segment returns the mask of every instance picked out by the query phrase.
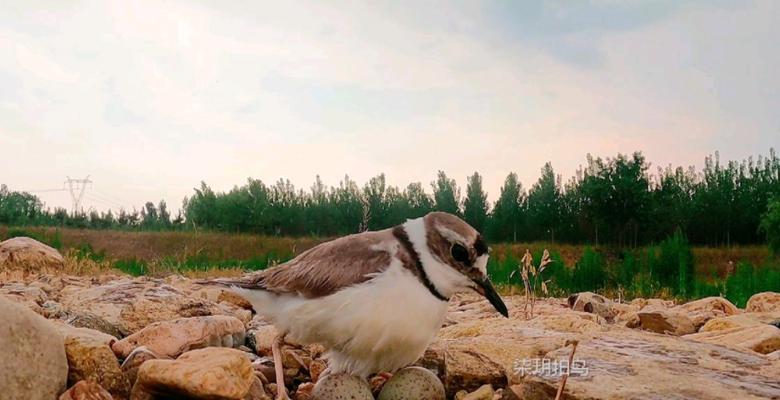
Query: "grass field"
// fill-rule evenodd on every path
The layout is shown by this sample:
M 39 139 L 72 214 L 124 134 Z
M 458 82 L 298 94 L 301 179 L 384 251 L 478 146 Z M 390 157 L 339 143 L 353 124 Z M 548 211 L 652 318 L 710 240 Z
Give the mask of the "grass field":
M 655 296 L 689 298 L 723 294 L 742 306 L 751 293 L 766 290 L 780 291 L 780 262 L 773 260 L 765 246 L 738 246 L 727 248 L 690 247 L 685 243 L 672 242 L 625 251 L 606 247 L 537 242 L 492 245 L 489 271 L 493 280 L 507 291 L 516 291 L 523 287 L 519 273 L 514 273 L 525 250 L 529 249 L 538 261 L 543 249 L 548 249 L 554 261 L 541 279 L 549 280 L 552 294 L 563 295 L 582 290 L 598 291 L 625 298 Z M 63 228 L 12 228 L 0 226 L 0 239 L 16 236 L 31 236 L 58 249 L 67 256 L 71 270 L 87 273 L 102 268 L 114 268 L 133 275 L 180 273 L 192 276 L 212 274 L 235 274 L 247 270 L 255 270 L 286 261 L 327 238 L 297 238 L 206 232 L 178 231 L 152 232 L 71 229 Z M 686 272 L 689 276 L 687 285 L 676 283 L 681 273 L 684 279 Z

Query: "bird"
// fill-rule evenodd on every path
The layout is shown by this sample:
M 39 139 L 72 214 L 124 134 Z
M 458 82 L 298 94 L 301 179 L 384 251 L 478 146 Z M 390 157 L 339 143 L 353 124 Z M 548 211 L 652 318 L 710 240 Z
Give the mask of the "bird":
M 479 232 L 459 217 L 445 212 L 433 212 L 384 230 L 362 232 L 345 236 L 319 244 L 285 263 L 236 278 L 222 278 L 213 280 L 247 299 L 259 315 L 274 325 L 278 332 L 272 347 L 277 382 L 283 382 L 283 369 L 281 361 L 281 345 L 288 339 L 301 344 L 318 343 L 326 347 L 327 373 L 345 373 L 365 378 L 374 373 L 395 371 L 416 362 L 436 336 L 446 317 L 449 298 L 458 293 L 474 291 L 485 297 L 502 316 L 508 317 L 507 307 L 492 285 L 487 274 L 489 248 Z M 278 384 L 277 399 L 288 399 L 284 384 Z

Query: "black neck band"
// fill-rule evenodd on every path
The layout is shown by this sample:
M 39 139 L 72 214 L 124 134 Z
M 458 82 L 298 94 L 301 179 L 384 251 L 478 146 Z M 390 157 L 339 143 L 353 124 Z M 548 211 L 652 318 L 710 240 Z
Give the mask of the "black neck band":
M 433 296 L 442 301 L 448 302 L 450 299 L 440 293 L 429 279 L 422 265 L 419 255 L 410 240 L 403 226 L 397 226 L 392 230 L 393 234 L 400 242 L 413 259 L 416 269 L 423 284 Z

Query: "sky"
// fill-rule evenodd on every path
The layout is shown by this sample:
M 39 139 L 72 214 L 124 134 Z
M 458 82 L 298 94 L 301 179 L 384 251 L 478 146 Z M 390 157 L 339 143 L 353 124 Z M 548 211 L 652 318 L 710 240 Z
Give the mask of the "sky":
M 71 205 L 69 194 L 61 190 L 66 177 L 92 179 L 83 206 L 99 210 L 140 207 L 144 202 L 164 200 L 175 210 L 202 180 L 218 191 L 228 190 L 252 177 L 271 183 L 282 177 L 307 190 L 318 174 L 326 184 L 337 185 L 346 173 L 360 184 L 383 172 L 390 184 L 401 186 L 419 181 L 427 187 L 441 169 L 465 187 L 466 176 L 478 170 L 492 201 L 509 171 L 517 173 L 526 188 L 538 179 L 542 165 L 549 160 L 565 180 L 575 172 L 589 154 L 604 157 L 641 150 L 653 166 L 702 164 L 707 155 L 719 150 L 721 159 L 744 159 L 780 146 L 780 1 L 501 1 L 238 2 L 136 1 L 12 1 L 0 8 L 0 181 L 11 189 L 34 191 L 49 207 Z

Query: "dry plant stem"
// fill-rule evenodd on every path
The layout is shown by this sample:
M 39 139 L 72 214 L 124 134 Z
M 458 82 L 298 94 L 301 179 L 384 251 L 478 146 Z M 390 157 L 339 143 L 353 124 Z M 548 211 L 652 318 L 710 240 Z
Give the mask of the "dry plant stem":
M 568 361 L 568 368 L 566 374 L 562 378 L 556 395 L 555 400 L 560 400 L 568 377 L 570 373 L 574 355 L 578 344 L 578 340 L 573 340 L 570 342 L 572 345 L 572 350 L 569 356 Z
M 281 333 L 274 338 L 272 345 L 272 352 L 274 361 L 274 365 L 276 377 L 277 391 L 277 400 L 290 400 L 287 394 L 287 390 L 284 381 L 284 368 L 282 362 L 281 346 L 284 342 L 285 335 L 287 334 Z

